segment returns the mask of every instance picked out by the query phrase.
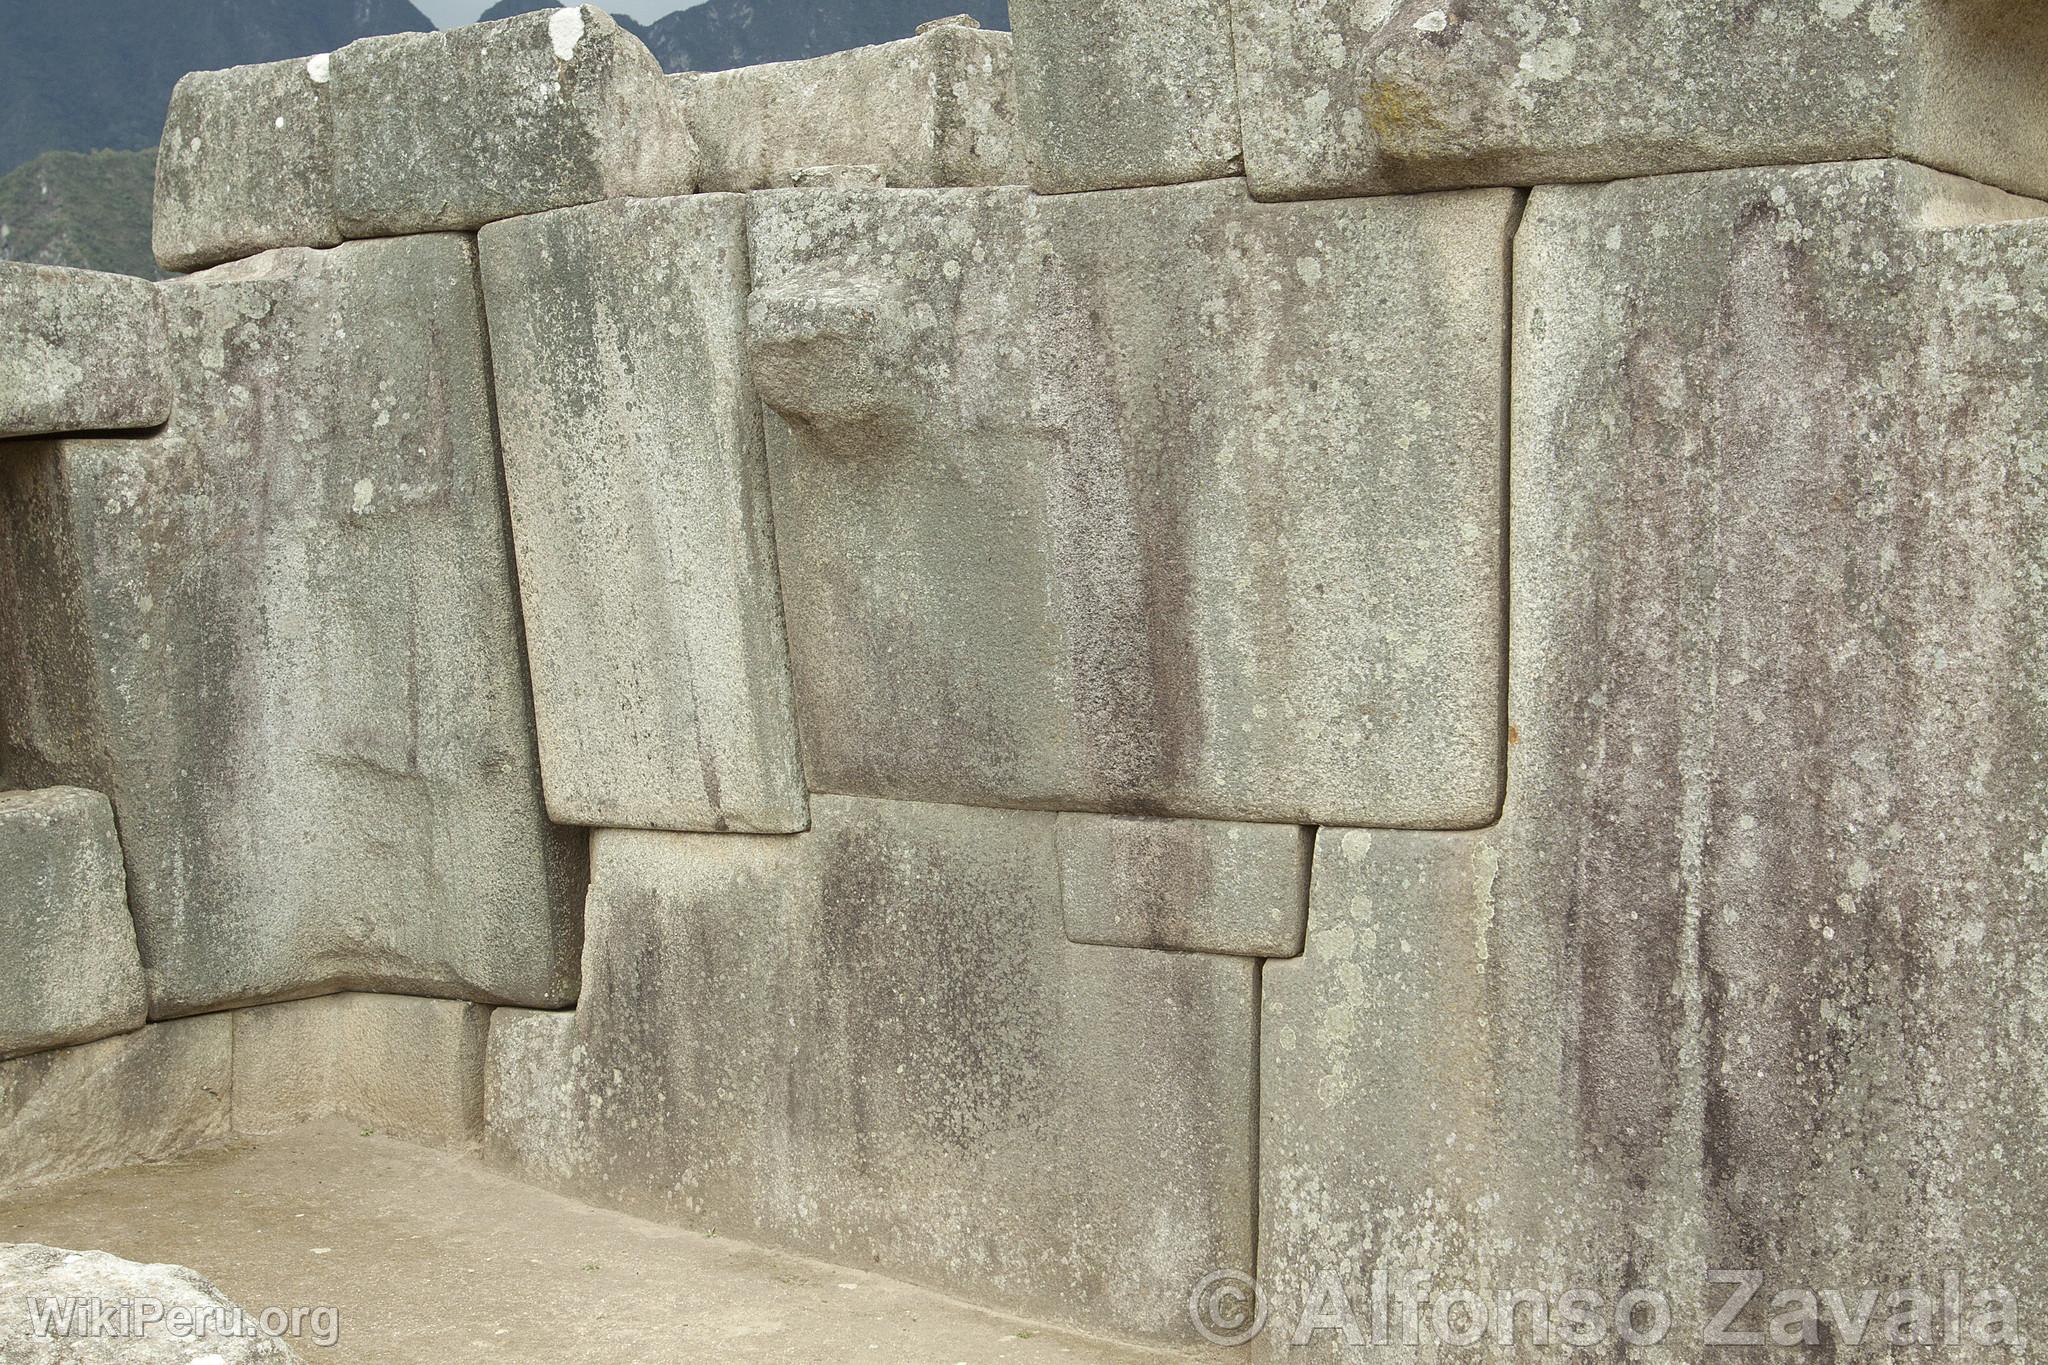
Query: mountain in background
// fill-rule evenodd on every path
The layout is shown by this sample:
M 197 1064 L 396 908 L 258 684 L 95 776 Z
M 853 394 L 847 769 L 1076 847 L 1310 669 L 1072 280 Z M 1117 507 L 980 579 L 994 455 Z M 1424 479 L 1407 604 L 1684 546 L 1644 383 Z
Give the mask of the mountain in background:
M 51 151 L 0 176 L 0 259 L 55 265 L 74 265 L 152 278 L 158 276 L 150 244 L 155 149 L 81 152 Z
M 645 25 L 618 15 L 617 22 L 640 38 L 669 72 L 705 71 L 802 58 L 910 37 L 920 23 L 960 13 L 972 14 L 985 28 L 1009 28 L 1006 0 L 709 0 Z M 499 0 L 481 19 L 498 19 L 550 6 L 542 0 Z
M 155 148 L 173 85 L 186 72 L 282 59 L 328 51 L 366 35 L 433 29 L 433 24 L 407 0 L 71 0 L 0 0 L 0 174 L 49 151 Z
M 435 28 L 408 0 L 0 0 L 0 257 L 155 276 L 148 245 L 154 157 L 172 87 L 185 73 L 329 52 L 360 37 Z M 986 28 L 1008 28 L 1007 0 L 708 0 L 646 25 L 620 17 L 670 71 L 718 69 L 805 57 L 908 37 L 922 21 L 969 12 Z M 498 0 L 484 19 L 553 7 L 545 0 Z

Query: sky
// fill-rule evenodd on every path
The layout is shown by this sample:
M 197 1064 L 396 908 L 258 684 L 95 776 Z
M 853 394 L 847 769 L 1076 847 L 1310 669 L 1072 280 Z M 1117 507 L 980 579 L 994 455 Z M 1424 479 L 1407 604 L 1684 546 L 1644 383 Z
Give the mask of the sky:
M 416 6 L 442 29 L 474 21 L 494 0 L 413 0 Z M 622 14 L 644 22 L 651 22 L 679 9 L 691 7 L 702 0 L 618 0 L 614 3 L 601 3 L 600 7 L 614 14 Z M 546 0 L 534 0 L 534 8 L 544 7 Z

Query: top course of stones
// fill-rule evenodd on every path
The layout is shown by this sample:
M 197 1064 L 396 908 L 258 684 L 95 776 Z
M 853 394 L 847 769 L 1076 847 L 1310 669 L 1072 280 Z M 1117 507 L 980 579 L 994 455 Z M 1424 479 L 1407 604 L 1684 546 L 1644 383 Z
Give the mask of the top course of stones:
M 1014 39 L 947 20 L 897 44 L 729 72 L 666 77 L 645 47 L 594 7 L 545 11 L 449 31 L 364 39 L 328 56 L 188 75 L 173 93 L 159 165 L 154 246 L 163 266 L 183 271 L 277 247 L 459 228 L 599 199 L 809 184 L 828 165 L 897 187 L 1026 184 L 1043 194 L 1246 176 L 1256 199 L 1296 199 L 1623 178 L 1695 170 L 1898 156 L 2027 194 L 2048 194 L 2048 10 L 1979 0 L 1670 0 L 1095 0 L 1014 0 Z

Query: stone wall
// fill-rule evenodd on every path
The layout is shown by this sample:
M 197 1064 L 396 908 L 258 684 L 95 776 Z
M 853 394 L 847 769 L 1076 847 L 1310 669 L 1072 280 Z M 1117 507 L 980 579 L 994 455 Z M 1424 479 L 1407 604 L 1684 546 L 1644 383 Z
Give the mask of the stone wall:
M 2048 965 L 2036 931 L 2048 894 L 2048 202 L 2048 13 L 1963 0 L 1744 5 L 1387 0 L 1014 1 L 1015 38 L 950 23 L 865 51 L 710 76 L 662 77 L 638 42 L 588 6 L 187 79 L 174 95 L 158 183 L 159 286 L 22 267 L 0 281 L 0 779 L 0 930 L 16 966 L 0 983 L 0 1178 L 38 1180 L 331 1114 L 442 1143 L 595 1202 L 915 1278 L 1005 1308 L 1170 1342 L 1240 1337 L 1234 1274 L 1259 1277 L 1270 1359 L 1414 1359 L 1398 1290 L 1423 1274 L 1422 1336 L 1454 1346 L 1476 1296 L 1598 1294 L 1611 1354 L 1626 1290 L 1668 1302 L 1670 1359 L 1692 1359 L 1731 1267 L 1784 1289 L 2011 1291 L 2022 1315 L 2047 1288 Z M 1875 1357 L 1831 1319 L 1793 1347 Z

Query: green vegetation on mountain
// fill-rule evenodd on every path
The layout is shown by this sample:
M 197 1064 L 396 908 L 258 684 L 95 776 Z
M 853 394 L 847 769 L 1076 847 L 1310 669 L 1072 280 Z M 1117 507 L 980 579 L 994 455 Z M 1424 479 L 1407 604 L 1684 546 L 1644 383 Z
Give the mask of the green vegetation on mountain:
M 0 259 L 73 266 L 150 277 L 157 275 L 150 247 L 155 150 L 48 152 L 0 177 Z
M 433 29 L 431 22 L 407 0 L 83 0 L 69 5 L 3 0 L 7 35 L 0 42 L 0 172 L 8 171 L 48 151 L 154 147 L 158 141 L 171 89 L 184 73 L 324 52 L 369 34 Z

